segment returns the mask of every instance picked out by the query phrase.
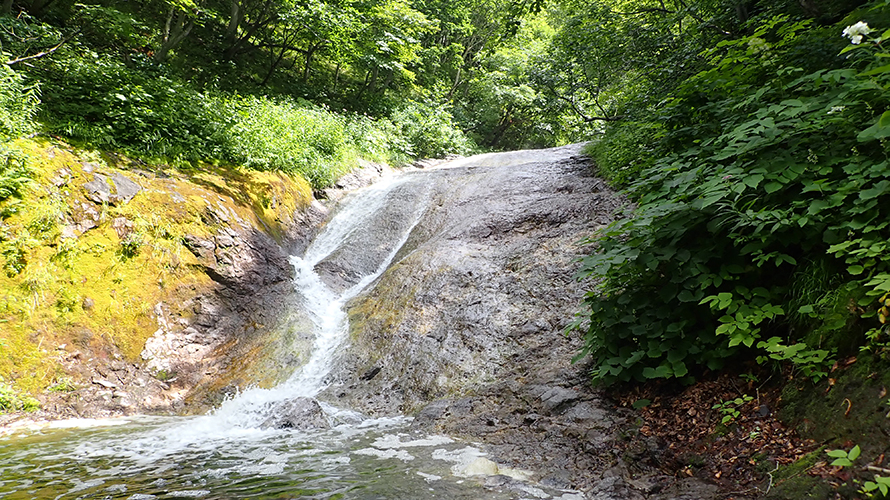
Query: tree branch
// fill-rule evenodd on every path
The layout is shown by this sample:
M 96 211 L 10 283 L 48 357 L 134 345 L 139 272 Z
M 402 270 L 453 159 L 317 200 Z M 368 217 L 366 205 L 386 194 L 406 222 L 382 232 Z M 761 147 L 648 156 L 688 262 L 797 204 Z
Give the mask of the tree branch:
M 551 85 L 545 85 L 557 99 L 567 102 L 571 107 L 574 112 L 586 122 L 589 123 L 595 121 L 605 121 L 607 122 L 618 121 L 624 118 L 624 115 L 608 116 L 590 116 L 572 99 L 561 94 Z
M 60 43 L 48 50 L 37 53 L 29 56 L 25 56 L 10 60 L 5 62 L 6 66 L 11 66 L 18 63 L 30 60 L 41 58 L 49 55 L 53 53 L 57 50 L 64 44 L 69 41 L 81 32 L 78 30 L 73 33 L 67 37 L 63 39 Z

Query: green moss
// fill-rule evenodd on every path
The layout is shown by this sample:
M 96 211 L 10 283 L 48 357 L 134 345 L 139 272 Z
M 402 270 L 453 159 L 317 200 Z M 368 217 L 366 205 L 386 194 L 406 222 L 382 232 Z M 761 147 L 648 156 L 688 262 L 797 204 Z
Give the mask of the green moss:
M 848 449 L 858 444 L 863 451 L 857 464 L 868 464 L 886 450 L 886 436 L 890 434 L 890 396 L 886 393 L 890 384 L 890 363 L 863 352 L 850 366 L 836 370 L 829 375 L 830 379 L 816 384 L 803 380 L 791 380 L 784 388 L 782 395 L 781 419 L 795 428 L 805 437 L 827 444 L 794 464 L 783 467 L 775 474 L 776 488 L 773 498 L 808 499 L 835 498 L 836 493 L 852 495 L 856 487 L 852 484 L 842 484 L 838 492 L 822 478 L 809 476 L 805 472 L 817 462 L 826 460 L 824 449 Z
M 808 454 L 796 462 L 781 467 L 772 473 L 773 485 L 767 498 L 786 499 L 811 499 L 830 498 L 834 492 L 828 483 L 822 478 L 808 475 L 807 471 L 813 467 L 817 462 L 824 459 L 824 446 Z
M 104 345 L 114 345 L 128 360 L 137 361 L 147 339 L 159 328 L 151 310 L 158 302 L 179 303 L 214 287 L 201 262 L 182 244 L 185 236 L 209 237 L 226 224 L 245 223 L 281 239 L 297 211 L 311 203 L 311 189 L 306 181 L 286 174 L 250 171 L 231 166 L 201 164 L 199 169 L 178 172 L 167 165 L 139 165 L 141 175 L 122 170 L 135 164 L 124 157 L 74 149 L 65 143 L 42 140 L 19 140 L 14 145 L 27 157 L 33 180 L 19 197 L 0 201 L 0 260 L 5 272 L 0 273 L 0 374 L 17 390 L 30 393 L 42 391 L 64 376 L 55 353 L 57 345 L 69 344 L 98 353 Z M 118 172 L 138 182 L 144 189 L 127 204 L 98 205 L 87 199 L 83 185 L 93 180 L 93 172 L 108 174 Z M 123 231 L 112 222 L 123 217 L 129 224 Z M 228 222 L 216 219 L 212 213 L 227 213 Z M 96 226 L 89 229 L 77 225 L 85 221 Z
M 886 435 L 890 435 L 890 424 L 887 388 L 890 388 L 890 363 L 863 352 L 853 364 L 846 368 L 841 368 L 830 374 L 831 379 L 815 384 L 808 381 L 789 381 L 782 394 L 783 405 L 779 416 L 785 421 L 791 423 L 802 433 L 818 442 L 823 442 L 838 448 L 847 443 L 859 444 L 863 451 L 863 459 L 871 459 L 883 452 Z

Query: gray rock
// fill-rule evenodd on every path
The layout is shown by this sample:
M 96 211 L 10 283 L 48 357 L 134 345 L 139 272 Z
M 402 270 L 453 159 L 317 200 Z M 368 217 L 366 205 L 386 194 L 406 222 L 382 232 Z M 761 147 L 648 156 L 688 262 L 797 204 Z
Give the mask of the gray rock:
M 118 217 L 112 220 L 112 227 L 118 235 L 119 239 L 123 240 L 134 231 L 134 223 L 126 218 L 124 217 Z
M 542 403 L 545 409 L 553 413 L 557 413 L 566 408 L 579 399 L 579 395 L 577 391 L 560 387 L 553 387 L 541 396 Z
M 183 239 L 183 243 L 189 251 L 197 257 L 211 262 L 215 259 L 214 255 L 215 245 L 212 241 L 206 240 L 193 235 L 186 235 Z
M 271 409 L 270 415 L 260 427 L 267 428 L 300 430 L 319 429 L 326 429 L 330 427 L 324 411 L 316 400 L 309 398 L 299 397 L 275 404 Z
M 111 196 L 113 192 L 113 186 L 110 185 L 106 176 L 99 174 L 93 174 L 93 180 L 84 184 L 83 187 L 86 192 L 87 198 L 98 204 L 109 203 L 111 202 Z
M 104 175 L 96 173 L 93 174 L 93 180 L 83 185 L 87 198 L 98 204 L 108 203 L 113 205 L 121 203 L 127 203 L 141 191 L 143 187 L 119 173 L 115 172 L 110 178 Z
M 115 202 L 127 203 L 137 195 L 142 189 L 140 185 L 119 173 L 117 172 L 112 174 L 111 179 L 113 181 L 116 192 L 115 193 Z

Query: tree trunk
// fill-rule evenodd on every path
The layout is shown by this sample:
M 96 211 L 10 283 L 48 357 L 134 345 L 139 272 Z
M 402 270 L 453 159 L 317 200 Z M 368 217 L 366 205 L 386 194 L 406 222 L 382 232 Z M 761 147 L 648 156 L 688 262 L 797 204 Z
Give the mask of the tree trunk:
M 458 87 L 461 82 L 461 67 L 458 67 L 454 80 L 454 82 L 447 96 L 447 100 L 451 100 L 454 93 Z
M 27 9 L 28 13 L 34 16 L 39 16 L 46 8 L 52 4 L 56 0 L 33 0 L 28 3 Z M 5 3 L 8 0 L 4 0 Z
M 165 26 L 164 38 L 160 47 L 155 53 L 153 58 L 156 63 L 163 63 L 167 58 L 170 51 L 181 43 L 190 32 L 194 25 L 194 20 L 185 13 L 181 11 L 171 8 L 166 21 Z
M 376 90 L 377 81 L 379 72 L 379 67 L 375 66 L 372 71 L 371 78 L 368 88 L 372 95 Z
M 311 62 L 314 53 L 318 48 L 318 46 L 311 46 L 307 48 L 305 56 L 305 64 L 302 77 L 302 81 L 305 85 L 307 83 L 310 74 Z
M 231 5 L 230 18 L 226 29 L 225 36 L 230 45 L 236 40 L 238 27 L 240 26 L 242 17 L 240 0 L 231 0 Z
M 272 54 L 273 58 L 270 64 L 270 68 L 267 74 L 260 85 L 265 87 L 276 69 L 279 65 L 283 59 L 286 52 L 286 47 L 282 47 L 278 55 L 276 57 L 273 49 Z
M 489 144 L 489 148 L 494 148 L 500 141 L 507 130 L 512 124 L 512 119 L 511 117 L 512 109 L 508 107 L 505 112 L 504 116 L 503 116 L 495 130 L 495 133 Z

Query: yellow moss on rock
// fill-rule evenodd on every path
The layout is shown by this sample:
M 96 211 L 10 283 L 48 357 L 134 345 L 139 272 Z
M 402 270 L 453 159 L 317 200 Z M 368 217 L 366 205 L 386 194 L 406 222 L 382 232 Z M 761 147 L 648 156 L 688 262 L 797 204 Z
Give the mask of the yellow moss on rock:
M 101 353 L 103 344 L 114 344 L 127 359 L 137 360 L 147 339 L 159 328 L 152 309 L 160 302 L 180 303 L 214 286 L 195 256 L 182 244 L 185 236 L 208 237 L 226 224 L 254 227 L 280 239 L 296 213 L 311 203 L 311 188 L 305 180 L 277 173 L 255 172 L 231 166 L 201 165 L 191 171 L 179 171 L 163 165 L 138 165 L 126 158 L 78 150 L 61 142 L 45 140 L 20 140 L 9 145 L 27 155 L 34 180 L 20 200 L 10 199 L 0 203 L 0 253 L 0 377 L 23 390 L 33 393 L 48 387 L 61 375 L 60 358 L 66 353 L 58 346 Z M 84 186 L 98 174 L 111 175 L 118 173 L 138 183 L 143 190 L 127 203 L 99 205 L 87 198 Z M 223 222 L 213 217 L 231 218 Z

